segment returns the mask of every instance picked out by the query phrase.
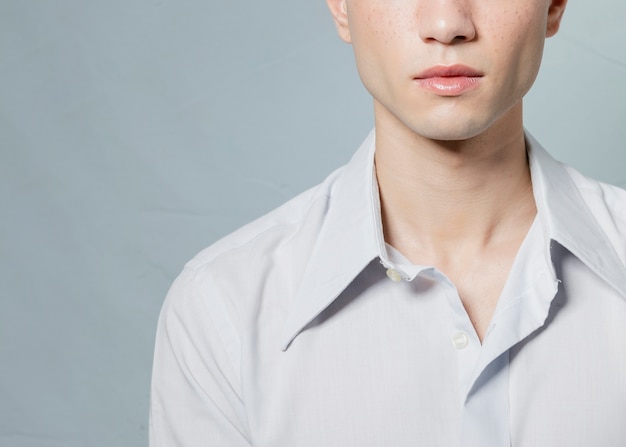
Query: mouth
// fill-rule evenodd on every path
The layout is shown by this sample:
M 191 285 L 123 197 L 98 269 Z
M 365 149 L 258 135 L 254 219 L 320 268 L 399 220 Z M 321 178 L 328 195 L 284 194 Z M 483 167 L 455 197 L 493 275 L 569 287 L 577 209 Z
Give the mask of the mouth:
M 420 73 L 414 77 L 415 82 L 424 89 L 440 96 L 459 96 L 477 87 L 484 75 L 477 70 L 463 65 L 453 65 L 451 66 L 438 66 L 432 67 Z

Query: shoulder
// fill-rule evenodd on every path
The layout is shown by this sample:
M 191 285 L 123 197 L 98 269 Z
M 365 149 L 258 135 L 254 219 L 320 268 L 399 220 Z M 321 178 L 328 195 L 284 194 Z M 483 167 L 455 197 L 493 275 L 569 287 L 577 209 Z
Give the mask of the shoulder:
M 566 170 L 574 182 L 584 201 L 587 206 L 589 211 L 617 250 L 623 262 L 626 264 L 626 190 L 614 185 L 595 180 L 585 176 L 572 167 L 566 166 Z
M 323 182 L 308 190 L 301 193 L 270 212 L 227 235 L 201 251 L 185 265 L 186 269 L 203 269 L 209 266 L 232 262 L 241 263 L 240 267 L 249 267 L 250 260 L 248 256 L 254 254 L 265 257 L 272 257 L 279 253 L 292 242 L 299 238 L 310 238 L 315 236 L 316 224 L 321 225 L 334 184 L 344 168 L 340 168 L 327 177 Z
M 298 195 L 272 211 L 229 234 L 201 251 L 187 263 L 170 288 L 163 309 L 163 313 L 195 313 L 201 307 L 211 306 L 214 310 L 225 305 L 230 308 L 231 313 L 240 313 L 237 308 L 244 305 L 243 301 L 258 299 L 259 292 L 270 282 L 280 278 L 286 286 L 294 285 L 302 272 L 322 226 L 334 184 L 344 168 L 339 168 L 318 185 Z M 288 275 L 288 280 L 283 279 Z
M 592 211 L 597 211 L 603 216 L 610 216 L 619 224 L 626 225 L 626 190 L 620 187 L 595 180 L 585 176 L 577 170 L 569 166 L 565 166 L 565 168 L 577 187 L 586 203 Z

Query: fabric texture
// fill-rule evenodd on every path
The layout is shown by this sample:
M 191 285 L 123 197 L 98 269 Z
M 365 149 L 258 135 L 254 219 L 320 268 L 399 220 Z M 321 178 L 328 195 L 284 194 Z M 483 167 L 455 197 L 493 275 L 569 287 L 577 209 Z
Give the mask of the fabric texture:
M 588 179 L 556 161 L 527 133 L 527 144 L 537 216 L 519 250 L 486 335 L 481 345 L 453 284 L 435 267 L 414 265 L 384 241 L 373 161 L 375 136 L 372 131 L 352 160 L 319 185 L 207 248 L 189 262 L 174 283 L 163 306 L 157 334 L 152 387 L 150 446 L 299 446 L 462 446 L 466 447 L 623 446 L 626 441 L 626 295 L 626 191 Z

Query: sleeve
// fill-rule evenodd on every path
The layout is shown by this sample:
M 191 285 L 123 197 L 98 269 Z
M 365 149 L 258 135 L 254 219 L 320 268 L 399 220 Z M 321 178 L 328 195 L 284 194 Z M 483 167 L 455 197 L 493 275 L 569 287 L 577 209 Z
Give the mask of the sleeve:
M 241 381 L 239 365 L 240 339 L 236 330 L 231 309 L 220 301 L 203 274 L 196 269 L 186 267 L 171 287 L 162 309 L 158 324 L 153 365 L 150 406 L 149 447 L 196 447 L 205 446 L 228 447 L 250 447 L 246 413 L 241 391 Z

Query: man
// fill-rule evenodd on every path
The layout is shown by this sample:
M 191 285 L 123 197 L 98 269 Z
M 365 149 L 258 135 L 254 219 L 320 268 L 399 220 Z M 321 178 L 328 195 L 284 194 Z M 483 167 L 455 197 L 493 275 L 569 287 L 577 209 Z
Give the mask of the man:
M 361 79 L 374 98 L 375 128 L 349 164 L 332 174 L 325 182 L 208 248 L 188 264 L 171 289 L 161 315 L 155 355 L 151 417 L 152 446 L 364 447 L 369 446 L 625 446 L 626 434 L 626 192 L 591 180 L 553 160 L 522 127 L 522 99 L 538 74 L 544 39 L 557 33 L 567 0 L 327 0 L 341 39 L 352 44 Z

